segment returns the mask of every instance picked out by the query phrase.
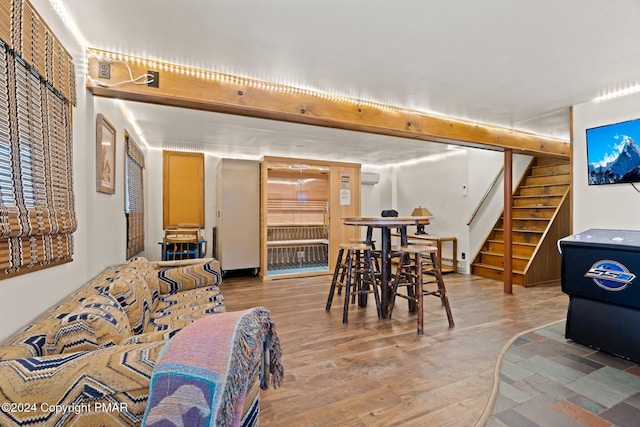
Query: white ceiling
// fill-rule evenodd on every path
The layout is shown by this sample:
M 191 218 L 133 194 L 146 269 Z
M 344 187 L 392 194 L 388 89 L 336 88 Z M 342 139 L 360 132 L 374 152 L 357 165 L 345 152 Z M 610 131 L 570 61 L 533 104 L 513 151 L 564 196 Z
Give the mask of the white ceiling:
M 91 47 L 341 95 L 457 117 L 569 140 L 569 107 L 610 91 L 640 84 L 640 0 L 484 0 L 172 0 L 60 0 Z M 126 102 L 150 146 L 193 146 L 224 156 L 264 154 L 337 159 L 376 164 L 419 158 L 444 150 L 447 145 L 280 122 Z

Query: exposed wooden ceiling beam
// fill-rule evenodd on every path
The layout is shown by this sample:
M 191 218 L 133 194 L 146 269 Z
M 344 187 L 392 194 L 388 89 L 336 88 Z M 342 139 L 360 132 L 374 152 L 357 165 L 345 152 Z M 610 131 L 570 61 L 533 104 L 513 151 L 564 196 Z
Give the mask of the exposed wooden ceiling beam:
M 570 157 L 570 144 L 559 140 L 522 132 L 444 117 L 437 117 L 416 111 L 291 87 L 131 57 L 108 52 L 90 50 L 88 54 L 88 72 L 87 87 L 93 95 L 224 113 L 307 124 L 421 140 L 470 146 L 497 150 L 510 149 L 523 154 Z M 130 80 L 128 65 L 133 76 L 141 76 L 150 70 L 159 72 L 158 87 L 152 87 L 145 84 L 121 83 Z M 110 79 L 99 78 L 99 62 L 103 61 L 110 61 Z

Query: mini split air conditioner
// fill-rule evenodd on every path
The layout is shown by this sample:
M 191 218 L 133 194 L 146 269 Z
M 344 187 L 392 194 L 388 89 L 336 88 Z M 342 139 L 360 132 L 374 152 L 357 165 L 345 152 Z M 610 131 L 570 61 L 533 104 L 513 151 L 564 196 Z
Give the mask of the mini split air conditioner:
M 373 185 L 379 183 L 380 177 L 381 176 L 377 173 L 368 173 L 365 172 L 361 173 L 361 184 L 366 185 Z

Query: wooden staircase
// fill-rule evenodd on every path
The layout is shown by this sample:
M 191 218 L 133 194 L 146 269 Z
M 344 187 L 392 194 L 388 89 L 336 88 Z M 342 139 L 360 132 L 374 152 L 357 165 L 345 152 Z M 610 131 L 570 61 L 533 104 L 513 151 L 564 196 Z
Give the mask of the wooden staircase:
M 512 284 L 527 286 L 560 280 L 560 257 L 556 244 L 557 240 L 570 234 L 570 211 L 569 194 L 571 185 L 570 165 L 568 160 L 536 157 L 533 161 L 513 195 L 512 228 Z M 472 265 L 472 274 L 498 280 L 504 280 L 504 235 L 503 216 L 501 216 L 492 230 Z

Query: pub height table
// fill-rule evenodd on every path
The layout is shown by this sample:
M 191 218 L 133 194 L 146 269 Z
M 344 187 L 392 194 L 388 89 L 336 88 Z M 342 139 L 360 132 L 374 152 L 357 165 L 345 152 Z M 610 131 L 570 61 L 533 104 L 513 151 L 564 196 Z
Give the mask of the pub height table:
M 370 245 L 373 227 L 381 230 L 381 291 L 381 303 L 383 316 L 387 317 L 388 309 L 391 302 L 391 290 L 389 285 L 391 280 L 391 239 L 392 229 L 399 229 L 400 233 L 401 246 L 407 247 L 407 226 L 425 225 L 429 225 L 430 216 L 411 216 L 381 217 L 353 217 L 343 218 L 344 225 L 355 226 L 363 226 L 367 227 L 367 241 Z

